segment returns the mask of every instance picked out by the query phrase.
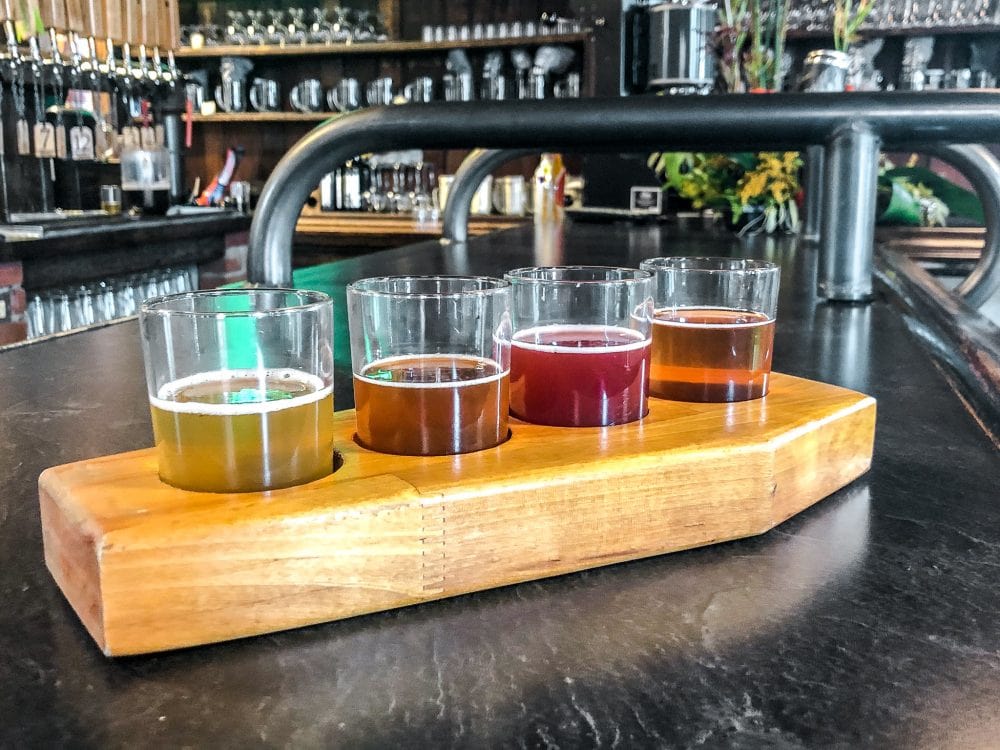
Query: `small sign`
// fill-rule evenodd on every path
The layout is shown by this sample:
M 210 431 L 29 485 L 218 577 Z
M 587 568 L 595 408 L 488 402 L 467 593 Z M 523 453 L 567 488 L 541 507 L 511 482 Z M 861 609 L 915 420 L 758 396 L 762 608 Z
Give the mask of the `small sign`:
M 655 187 L 633 186 L 630 191 L 630 207 L 631 211 L 639 213 L 660 214 L 662 210 L 662 191 L 660 187 Z
M 140 140 L 141 148 L 148 150 L 153 148 L 157 145 L 155 131 L 150 127 L 145 126 L 140 129 Z
M 122 132 L 121 132 L 123 147 L 126 148 L 141 148 L 141 137 L 139 128 L 134 126 L 127 126 L 122 128 Z
M 71 127 L 70 134 L 70 140 L 71 158 L 75 161 L 91 161 L 95 159 L 94 140 L 93 132 L 88 126 L 77 126 Z
M 30 129 L 27 121 L 23 119 L 19 119 L 16 123 L 17 154 L 23 156 L 31 155 Z
M 94 139 L 94 144 L 95 158 L 98 156 L 103 156 L 108 150 L 108 139 L 102 127 L 100 121 L 93 131 Z
M 55 128 L 51 123 L 45 122 L 39 122 L 34 125 L 33 131 L 35 148 L 34 153 L 37 158 L 55 158 L 57 154 L 55 139 Z

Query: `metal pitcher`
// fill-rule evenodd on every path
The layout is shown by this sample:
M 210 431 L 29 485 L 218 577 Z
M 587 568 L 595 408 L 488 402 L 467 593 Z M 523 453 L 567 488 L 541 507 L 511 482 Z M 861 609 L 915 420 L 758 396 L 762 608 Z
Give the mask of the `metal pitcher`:
M 255 78 L 250 88 L 249 97 L 251 107 L 258 112 L 276 111 L 281 108 L 281 100 L 279 84 L 273 80 L 261 78 Z
M 327 94 L 327 99 L 330 109 L 344 113 L 359 109 L 362 105 L 359 81 L 355 78 L 344 78 L 334 87 L 329 90 Z

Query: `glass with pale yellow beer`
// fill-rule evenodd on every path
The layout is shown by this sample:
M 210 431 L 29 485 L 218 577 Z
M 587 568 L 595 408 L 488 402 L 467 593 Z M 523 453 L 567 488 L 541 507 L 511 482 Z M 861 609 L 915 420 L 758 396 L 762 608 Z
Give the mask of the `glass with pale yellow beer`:
M 333 341 L 332 302 L 327 295 L 317 292 L 262 288 L 193 292 L 153 298 L 142 304 L 139 317 L 160 479 L 185 490 L 216 492 L 243 492 L 279 489 L 319 479 L 331 473 L 333 465 Z

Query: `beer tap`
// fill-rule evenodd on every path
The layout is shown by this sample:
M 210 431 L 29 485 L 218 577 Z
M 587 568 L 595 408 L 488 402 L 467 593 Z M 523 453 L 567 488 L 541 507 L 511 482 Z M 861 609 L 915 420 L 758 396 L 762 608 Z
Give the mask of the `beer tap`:
M 67 150 L 67 136 L 64 119 L 65 99 L 65 64 L 58 43 L 58 36 L 55 23 L 51 23 L 47 28 L 50 50 L 50 72 L 49 79 L 52 84 L 56 105 L 55 141 L 56 147 L 56 157 L 60 159 L 66 159 L 68 155 Z
M 2 208 L 4 221 L 9 220 L 11 212 L 9 199 L 5 140 L 2 126 L 3 120 L 3 83 L 0 79 L 0 196 L 3 202 Z M 10 41 L 13 28 L 10 17 L 9 7 L 0 6 L 0 13 L 5 13 L 1 24 L 7 36 L 8 48 L 8 54 L 4 56 L 9 58 L 11 84 L 13 89 L 14 72 L 12 67 L 16 64 L 14 56 L 10 51 Z M 14 54 L 17 50 L 16 39 L 14 45 Z
M 79 35 L 85 25 L 84 10 L 80 0 L 64 0 L 64 5 L 66 37 L 66 48 L 70 61 L 68 75 L 72 87 L 77 93 L 81 89 L 84 71 L 83 53 L 84 53 L 83 43 Z M 78 98 L 73 100 L 75 109 L 79 112 L 79 102 Z
M 80 101 L 78 97 L 74 103 L 75 119 L 76 124 L 71 127 L 69 140 L 71 160 L 75 161 L 92 160 L 96 157 L 93 131 L 85 124 Z M 74 31 L 69 32 L 69 48 L 71 56 L 71 63 L 69 74 L 72 88 L 77 92 L 77 98 L 83 86 L 84 64 L 81 52 L 82 41 Z
M 16 142 L 16 153 L 21 156 L 32 155 L 31 147 L 30 130 L 26 119 L 24 64 L 20 52 L 15 24 L 8 1 L 7 8 L 7 16 L 4 22 L 4 29 L 8 53 L 8 68 L 11 80 L 12 95 L 16 118 L 15 128 Z
M 141 18 L 142 0 L 122 0 L 122 19 L 123 41 L 122 49 L 124 70 L 124 100 L 126 104 L 126 120 L 122 128 L 122 143 L 125 148 L 141 148 L 141 133 L 139 128 L 135 126 L 136 117 L 141 114 L 141 104 L 137 106 L 137 95 L 141 102 L 144 73 L 142 66 L 144 54 L 141 37 Z M 133 59 L 133 49 L 139 52 L 138 66 Z
M 97 40 L 106 37 L 105 29 L 104 6 L 99 0 L 85 0 L 86 6 L 84 11 L 87 35 L 86 48 L 89 64 L 87 68 L 89 86 L 92 96 L 95 121 L 94 138 L 95 157 L 105 161 L 113 151 L 113 134 L 105 117 L 103 96 L 104 82 L 107 71 L 102 68 L 101 59 L 98 53 Z
M 137 71 L 133 66 L 130 42 L 125 41 L 122 46 L 122 73 L 120 77 L 122 84 L 121 102 L 125 110 L 125 121 L 121 128 L 121 138 L 123 147 L 138 148 L 140 144 L 140 134 L 138 128 L 133 125 L 134 119 L 135 90 L 137 82 Z

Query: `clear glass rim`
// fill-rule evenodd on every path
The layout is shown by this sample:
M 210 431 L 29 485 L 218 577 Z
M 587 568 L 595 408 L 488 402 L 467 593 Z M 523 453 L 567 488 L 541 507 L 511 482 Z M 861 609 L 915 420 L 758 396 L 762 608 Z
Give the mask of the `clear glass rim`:
M 639 284 L 649 281 L 653 278 L 652 273 L 644 269 L 640 269 L 618 266 L 582 265 L 565 265 L 561 266 L 540 266 L 511 269 L 505 273 L 505 278 L 512 283 L 529 284 L 577 285 L 585 284 L 606 285 L 614 284 L 629 285 Z M 622 278 L 601 278 L 583 279 L 561 278 L 547 278 L 531 275 L 540 273 L 553 271 L 564 272 L 568 271 L 609 272 L 615 272 L 621 274 Z
M 332 298 L 324 292 L 286 288 L 255 287 L 242 289 L 197 290 L 153 297 L 146 300 L 138 307 L 141 316 L 171 316 L 195 318 L 203 317 L 262 318 L 291 314 L 307 313 L 327 307 L 332 307 Z M 249 297 L 260 297 L 268 294 L 279 294 L 299 296 L 301 303 L 265 309 L 229 310 L 199 310 L 183 309 L 173 306 L 183 300 L 198 299 Z
M 511 284 L 503 279 L 488 276 L 462 275 L 388 275 L 384 276 L 366 278 L 353 282 L 347 286 L 347 294 L 359 296 L 404 299 L 446 299 L 468 297 L 487 297 L 508 292 Z M 384 285 L 392 282 L 437 283 L 442 282 L 475 282 L 482 287 L 452 291 L 402 291 L 378 287 Z
M 762 275 L 778 273 L 780 268 L 777 264 L 767 261 L 739 258 L 730 258 L 719 256 L 663 256 L 643 260 L 640 264 L 640 268 L 651 271 L 679 271 L 697 273 L 725 273 L 758 274 Z

